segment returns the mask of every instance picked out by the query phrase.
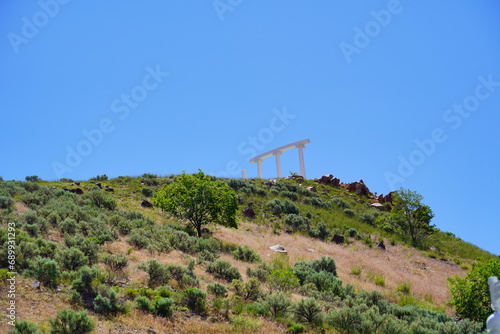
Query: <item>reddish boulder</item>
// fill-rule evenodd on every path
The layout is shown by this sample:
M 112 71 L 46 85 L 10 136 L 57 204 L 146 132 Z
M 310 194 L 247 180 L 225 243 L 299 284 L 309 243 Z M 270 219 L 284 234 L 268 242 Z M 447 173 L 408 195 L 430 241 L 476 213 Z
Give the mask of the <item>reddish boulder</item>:
M 337 244 L 343 244 L 345 240 L 345 237 L 341 235 L 334 235 L 332 241 Z
M 368 188 L 364 183 L 363 180 L 359 180 L 361 181 L 345 184 L 341 184 L 343 188 L 350 192 L 355 193 L 359 196 L 370 196 L 372 195 Z
M 246 218 L 250 218 L 251 219 L 255 218 L 256 214 L 253 208 L 252 207 L 248 207 L 243 210 L 243 214 L 244 214 Z
M 146 200 L 142 200 L 141 205 L 142 207 L 149 208 L 153 208 L 153 204 L 150 202 Z

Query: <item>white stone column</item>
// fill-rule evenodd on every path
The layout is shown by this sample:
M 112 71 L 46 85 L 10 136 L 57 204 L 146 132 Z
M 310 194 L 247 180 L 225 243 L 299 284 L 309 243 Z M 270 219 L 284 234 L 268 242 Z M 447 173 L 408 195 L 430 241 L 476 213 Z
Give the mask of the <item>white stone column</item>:
M 247 178 L 246 174 L 246 170 L 244 169 L 241 170 L 242 174 L 242 179 L 246 179 Z
M 276 166 L 277 174 L 277 178 L 282 178 L 281 158 L 280 160 L 280 158 L 282 153 L 283 152 L 279 151 L 274 154 L 276 159 Z
M 262 176 L 262 165 L 263 159 L 259 159 L 257 162 L 258 178 L 260 179 L 264 178 Z
M 297 146 L 298 150 L 299 158 L 300 171 L 300 175 L 305 178 L 306 178 L 306 174 L 305 167 L 303 150 L 305 146 L 306 145 L 299 145 L 301 146 Z

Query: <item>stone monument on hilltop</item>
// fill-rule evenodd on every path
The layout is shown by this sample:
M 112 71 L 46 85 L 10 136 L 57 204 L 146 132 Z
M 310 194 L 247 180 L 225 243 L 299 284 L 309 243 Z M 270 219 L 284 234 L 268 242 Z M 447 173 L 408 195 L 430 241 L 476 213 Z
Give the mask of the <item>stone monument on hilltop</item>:
M 491 306 L 494 312 L 493 314 L 489 316 L 486 322 L 488 333 L 493 334 L 500 334 L 500 283 L 497 277 L 489 277 L 488 282 L 490 292 L 491 302 Z
M 286 145 L 277 148 L 264 153 L 258 155 L 250 159 L 249 162 L 257 164 L 258 176 L 259 180 L 263 178 L 262 171 L 262 163 L 264 159 L 270 156 L 275 156 L 276 162 L 277 177 L 280 178 L 282 177 L 281 159 L 280 158 L 281 154 L 285 151 L 294 148 L 298 148 L 299 161 L 300 175 L 305 178 L 306 176 L 303 150 L 306 144 L 310 143 L 310 139 L 305 139 L 300 141 L 299 141 Z

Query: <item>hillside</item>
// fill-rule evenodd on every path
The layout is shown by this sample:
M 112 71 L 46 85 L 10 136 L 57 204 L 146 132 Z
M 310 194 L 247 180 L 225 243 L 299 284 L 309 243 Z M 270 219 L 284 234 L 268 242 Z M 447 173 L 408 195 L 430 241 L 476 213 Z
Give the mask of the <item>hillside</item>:
M 319 182 L 292 177 L 281 180 L 224 180 L 238 195 L 238 230 L 209 224 L 202 239 L 180 221 L 150 204 L 151 198 L 162 185 L 174 182 L 175 176 L 161 177 L 146 173 L 140 177 L 120 177 L 109 180 L 104 176 L 85 181 L 32 182 L 0 181 L 0 217 L 1 269 L 8 267 L 8 226 L 15 226 L 16 256 L 16 318 L 36 324 L 43 333 L 50 333 L 49 319 L 54 319 L 61 309 L 86 310 L 96 326 L 93 333 L 250 333 L 319 332 L 323 330 L 333 333 L 478 333 L 481 326 L 465 321 L 455 323 L 453 310 L 449 303 L 448 277 L 463 276 L 476 260 L 496 257 L 448 233 L 437 230 L 416 248 L 410 246 L 410 242 L 385 223 L 391 204 L 381 196 L 375 196 L 358 183 L 340 184 L 328 177 Z M 8 295 L 7 270 L 3 269 L 0 294 Z M 269 247 L 281 244 L 287 251 L 286 255 L 274 252 Z M 4 314 L 10 300 L 2 297 L 0 307 Z M 0 331 L 7 332 L 13 327 L 2 321 Z M 284 312 L 273 312 L 278 305 L 284 305 Z M 334 236 L 343 236 L 343 241 L 333 242 Z M 301 308 L 308 314 L 300 317 Z M 42 282 L 39 288 L 33 282 Z

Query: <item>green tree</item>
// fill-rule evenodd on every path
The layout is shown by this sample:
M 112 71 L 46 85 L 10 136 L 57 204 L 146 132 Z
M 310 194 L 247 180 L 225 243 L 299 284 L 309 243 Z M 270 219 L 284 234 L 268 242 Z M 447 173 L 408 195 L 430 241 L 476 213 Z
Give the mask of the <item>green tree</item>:
M 489 277 L 494 276 L 500 277 L 500 259 L 492 259 L 488 261 L 481 261 L 474 264 L 470 272 L 464 278 L 456 276 L 449 278 L 450 291 L 452 296 L 452 302 L 458 315 L 479 322 L 484 322 L 492 312 L 490 305 L 491 304 L 489 291 L 489 287 L 487 281 Z
M 410 238 L 413 246 L 417 246 L 420 241 L 434 232 L 434 225 L 429 224 L 434 216 L 434 214 L 430 207 L 422 203 L 423 196 L 414 191 L 412 191 L 405 189 L 401 189 L 395 193 L 393 200 L 393 208 L 391 212 L 391 220 L 394 227 L 400 233 Z
M 178 176 L 174 182 L 161 188 L 153 199 L 153 203 L 165 211 L 180 219 L 188 221 L 195 229 L 199 237 L 201 237 L 203 226 L 210 223 L 215 223 L 230 227 L 237 228 L 236 216 L 237 206 L 237 198 L 235 193 L 226 182 L 212 180 L 211 176 L 205 175 L 201 170 L 197 173 L 192 175 L 184 174 Z

